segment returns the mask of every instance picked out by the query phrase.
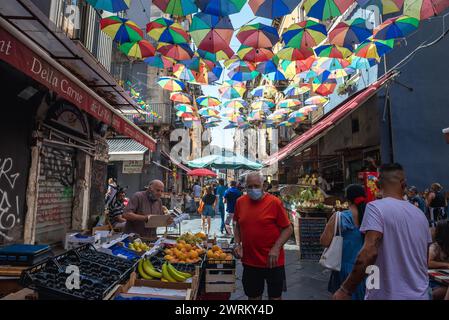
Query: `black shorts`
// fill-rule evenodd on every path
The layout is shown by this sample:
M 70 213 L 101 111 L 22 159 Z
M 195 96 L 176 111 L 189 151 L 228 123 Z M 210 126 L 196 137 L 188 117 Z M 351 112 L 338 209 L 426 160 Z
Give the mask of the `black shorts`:
M 277 267 L 273 268 L 258 268 L 250 266 L 243 265 L 244 268 L 243 273 L 242 282 L 245 294 L 250 298 L 255 298 L 263 295 L 265 283 L 266 280 L 267 284 L 268 296 L 270 298 L 278 298 L 282 296 L 282 291 L 286 291 L 286 283 L 285 270 L 284 266 Z

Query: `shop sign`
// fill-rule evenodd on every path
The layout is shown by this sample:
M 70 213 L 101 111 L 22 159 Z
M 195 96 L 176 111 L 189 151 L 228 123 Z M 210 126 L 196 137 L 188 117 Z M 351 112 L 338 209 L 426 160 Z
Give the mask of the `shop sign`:
M 143 160 L 139 160 L 137 161 L 123 161 L 123 168 L 122 173 L 125 174 L 138 174 L 142 173 L 143 164 Z
M 33 79 L 44 85 L 51 90 L 55 91 L 61 98 L 73 104 L 107 125 L 112 125 L 119 133 L 124 134 L 142 144 L 154 152 L 156 147 L 155 142 L 130 124 L 122 118 L 113 113 L 107 106 L 103 104 L 78 85 L 68 78 L 62 73 L 32 51 L 5 30 L 0 28 L 0 60 L 5 61 L 21 71 Z

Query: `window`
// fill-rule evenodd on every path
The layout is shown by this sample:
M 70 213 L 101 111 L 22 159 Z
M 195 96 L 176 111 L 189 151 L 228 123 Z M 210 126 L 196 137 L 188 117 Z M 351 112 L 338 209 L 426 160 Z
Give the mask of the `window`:
M 358 118 L 354 118 L 356 119 L 352 119 L 352 133 L 356 133 L 359 132 L 359 122 Z

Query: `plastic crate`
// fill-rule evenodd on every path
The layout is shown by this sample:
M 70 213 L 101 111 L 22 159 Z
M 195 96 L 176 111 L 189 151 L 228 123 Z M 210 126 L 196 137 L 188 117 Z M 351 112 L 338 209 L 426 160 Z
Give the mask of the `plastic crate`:
M 96 251 L 94 247 L 90 245 L 86 245 L 57 256 L 43 263 L 26 270 L 22 274 L 20 282 L 23 286 L 31 288 L 37 291 L 40 299 L 65 299 L 98 300 L 103 299 L 134 270 L 136 263 L 117 257 Z M 66 268 L 71 265 L 78 266 L 80 273 L 80 288 L 71 290 L 66 287 L 66 281 L 69 274 L 66 273 Z
M 234 257 L 232 260 L 212 259 L 206 258 L 204 265 L 205 269 L 235 269 L 236 267 L 236 261 Z M 233 251 L 230 249 L 222 249 L 223 252 L 227 254 L 231 254 L 232 256 Z
M 39 245 L 17 244 L 13 244 L 0 248 L 0 265 L 23 266 L 31 266 L 40 263 L 45 260 L 49 258 L 53 257 L 53 253 L 48 245 Z
M 193 274 L 195 273 L 195 270 L 198 265 L 201 269 L 202 267 L 205 259 L 201 259 L 198 263 L 194 264 L 190 263 L 172 263 L 173 266 L 178 270 L 182 272 L 187 272 Z M 164 258 L 165 254 L 162 248 L 157 252 L 157 253 L 151 256 L 150 255 L 150 260 L 154 267 L 158 268 L 160 269 L 162 265 L 166 260 Z

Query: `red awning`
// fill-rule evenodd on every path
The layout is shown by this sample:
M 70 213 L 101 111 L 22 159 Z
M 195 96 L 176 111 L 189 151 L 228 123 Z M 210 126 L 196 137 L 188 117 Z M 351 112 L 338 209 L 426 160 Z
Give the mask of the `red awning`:
M 174 164 L 181 169 L 188 173 L 192 171 L 192 170 L 187 167 L 180 162 L 175 159 L 167 152 L 163 150 L 161 150 L 161 154 L 167 158 Z
M 217 174 L 214 172 L 208 169 L 201 168 L 199 169 L 191 170 L 188 174 L 189 176 L 202 177 L 217 177 Z
M 342 120 L 352 112 L 364 103 L 386 84 L 390 80 L 397 76 L 400 73 L 396 71 L 390 71 L 382 76 L 374 83 L 360 91 L 338 106 L 336 107 L 318 123 L 316 124 L 310 129 L 301 135 L 297 137 L 287 145 L 276 153 L 272 155 L 263 162 L 264 165 L 269 166 L 284 159 L 294 151 L 307 143 L 324 135 L 326 131 L 335 126 Z
M 61 97 L 104 123 L 112 127 L 119 133 L 127 136 L 145 146 L 153 152 L 156 148 L 156 141 L 133 123 L 119 113 L 108 103 L 78 79 L 74 75 L 45 53 L 41 52 L 30 43 L 30 47 L 24 44 L 31 41 L 22 35 L 16 29 L 0 26 L 0 59 L 10 64 L 33 79 L 55 92 Z M 18 34 L 16 36 L 11 33 Z

